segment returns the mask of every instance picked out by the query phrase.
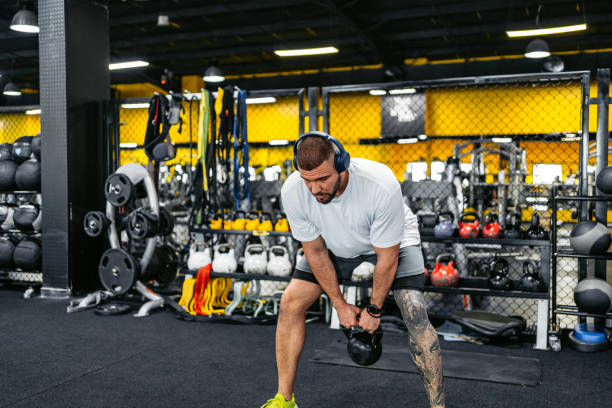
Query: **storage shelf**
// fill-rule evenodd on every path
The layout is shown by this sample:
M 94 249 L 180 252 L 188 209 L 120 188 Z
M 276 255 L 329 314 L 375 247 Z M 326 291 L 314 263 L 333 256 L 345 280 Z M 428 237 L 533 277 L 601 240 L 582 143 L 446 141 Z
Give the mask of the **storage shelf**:
M 496 239 L 488 238 L 465 238 L 457 237 L 441 238 L 429 235 L 421 235 L 421 241 L 425 242 L 457 244 L 457 243 L 468 244 L 498 245 L 519 246 L 551 246 L 550 241 L 546 240 L 515 239 L 500 238 Z
M 33 191 L 21 190 L 18 190 L 14 191 L 0 191 L 0 194 L 41 194 L 41 192 L 39 191 Z
M 200 228 L 196 227 L 192 227 L 190 232 L 209 233 L 225 234 L 236 235 L 264 236 L 292 236 L 290 232 L 266 231 L 239 230 L 220 229 Z
M 583 317 L 601 318 L 612 319 L 612 313 L 598 314 L 589 313 L 585 312 L 581 312 L 578 310 L 572 310 L 562 306 L 559 306 L 553 311 L 558 314 L 571 315 Z
M 608 254 L 596 255 L 587 255 L 581 254 L 568 250 L 559 250 L 553 255 L 560 257 L 573 257 L 578 258 L 597 259 L 601 259 L 605 260 L 607 259 L 612 260 L 612 253 Z

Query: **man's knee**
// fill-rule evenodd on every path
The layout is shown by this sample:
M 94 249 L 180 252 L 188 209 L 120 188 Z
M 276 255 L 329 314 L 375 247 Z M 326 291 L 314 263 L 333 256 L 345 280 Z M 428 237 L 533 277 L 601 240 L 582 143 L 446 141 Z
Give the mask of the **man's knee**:
M 281 299 L 280 312 L 283 315 L 303 315 L 308 309 L 320 294 L 320 290 L 308 290 L 304 291 L 296 287 L 297 285 L 290 285 L 283 294 Z
M 429 326 L 429 320 L 422 292 L 415 290 L 396 290 L 394 293 L 395 300 L 402 314 L 403 318 L 408 330 L 411 331 L 416 330 L 421 331 Z

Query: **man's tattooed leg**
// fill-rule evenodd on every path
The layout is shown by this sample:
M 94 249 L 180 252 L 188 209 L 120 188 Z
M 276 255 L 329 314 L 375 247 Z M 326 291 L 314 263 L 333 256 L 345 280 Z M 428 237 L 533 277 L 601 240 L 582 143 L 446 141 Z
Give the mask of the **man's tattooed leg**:
M 440 345 L 436 331 L 429 321 L 422 292 L 416 290 L 400 289 L 394 291 L 394 296 L 401 312 L 409 334 L 409 347 L 412 358 L 419 371 L 429 398 L 431 407 L 445 407 L 445 396 Z

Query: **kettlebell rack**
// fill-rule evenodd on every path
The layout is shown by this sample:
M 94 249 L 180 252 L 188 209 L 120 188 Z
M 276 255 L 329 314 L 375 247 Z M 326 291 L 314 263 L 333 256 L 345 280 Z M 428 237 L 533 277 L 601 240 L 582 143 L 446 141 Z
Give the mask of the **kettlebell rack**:
M 568 201 L 591 202 L 611 202 L 612 198 L 601 197 L 597 196 L 557 196 L 557 188 L 553 188 L 552 211 L 552 262 L 551 275 L 552 283 L 551 306 L 551 326 L 550 335 L 559 336 L 560 328 L 557 323 L 557 315 L 571 315 L 583 318 L 590 317 L 598 319 L 612 319 L 612 313 L 596 314 L 580 311 L 578 307 L 573 305 L 561 305 L 557 304 L 557 257 L 563 257 L 583 259 L 612 260 L 612 253 L 601 255 L 587 255 L 578 253 L 569 248 L 557 247 L 557 212 L 559 202 Z

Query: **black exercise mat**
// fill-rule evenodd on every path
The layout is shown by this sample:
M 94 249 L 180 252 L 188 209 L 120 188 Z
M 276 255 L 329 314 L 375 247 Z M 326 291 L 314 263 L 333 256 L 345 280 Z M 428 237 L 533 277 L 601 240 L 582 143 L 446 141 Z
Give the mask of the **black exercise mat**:
M 521 385 L 535 386 L 541 382 L 541 363 L 539 359 L 480 353 L 458 351 L 442 350 L 444 377 L 447 377 Z M 403 372 L 418 373 L 416 368 L 411 359 L 407 346 L 391 345 L 383 345 L 383 354 L 380 360 L 372 366 L 365 367 L 356 364 L 349 358 L 346 349 L 346 342 L 335 341 L 323 349 L 316 351 L 314 357 L 309 360 L 314 363 L 338 365 Z

